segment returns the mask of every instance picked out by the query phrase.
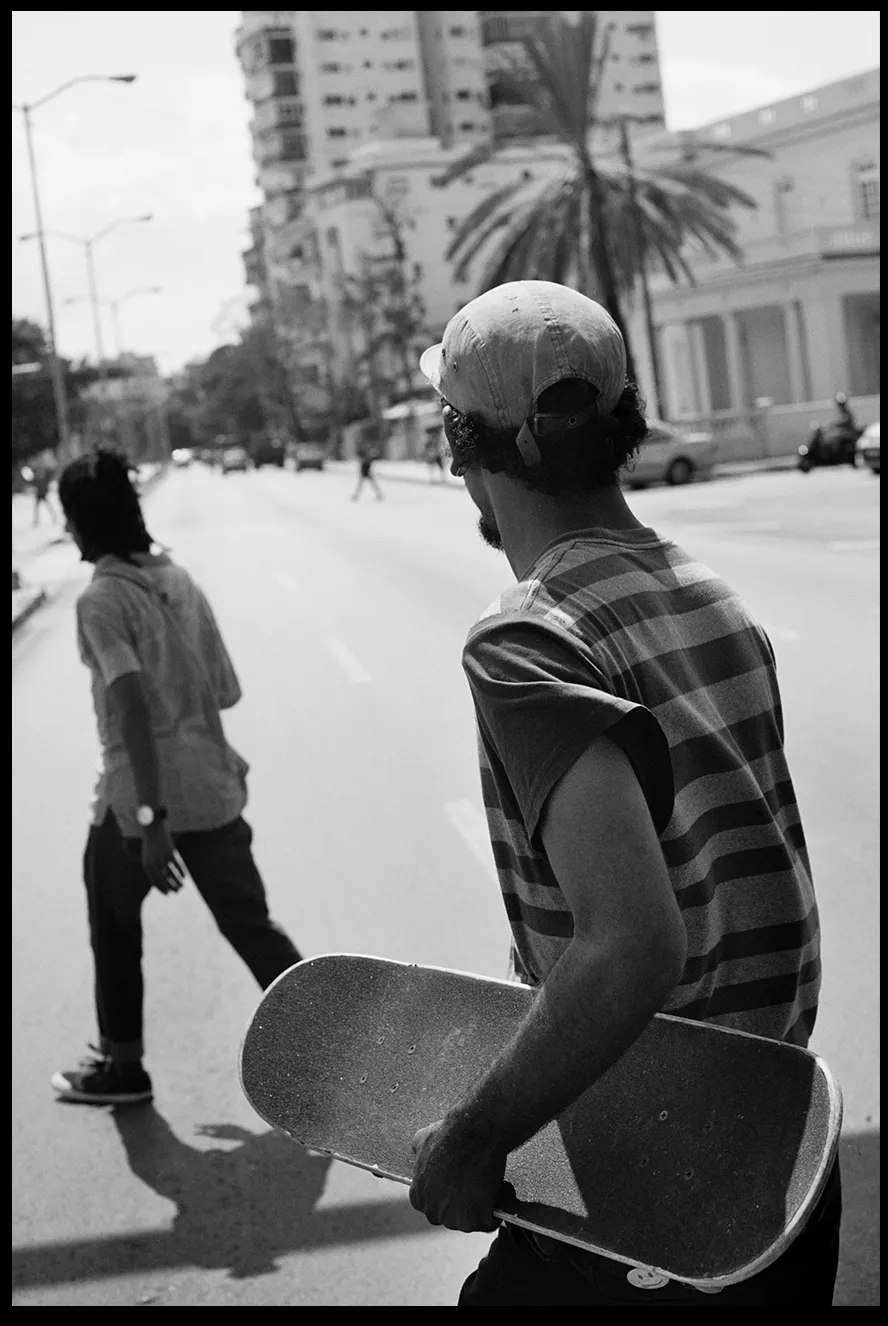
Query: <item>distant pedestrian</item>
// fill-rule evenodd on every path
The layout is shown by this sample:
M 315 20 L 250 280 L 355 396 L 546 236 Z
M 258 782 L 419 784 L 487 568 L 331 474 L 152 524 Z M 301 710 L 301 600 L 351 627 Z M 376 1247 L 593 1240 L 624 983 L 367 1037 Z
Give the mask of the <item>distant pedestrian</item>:
M 42 508 L 46 509 L 53 524 L 59 524 L 59 516 L 49 496 L 53 475 L 51 468 L 45 464 L 41 464 L 34 469 L 34 477 L 32 483 L 34 494 L 34 518 L 33 523 L 36 528 L 40 522 L 40 513 Z
M 184 568 L 154 549 L 125 460 L 106 450 L 71 461 L 60 476 L 59 495 L 66 522 L 84 560 L 96 568 L 77 602 L 77 636 L 81 660 L 89 667 L 102 756 L 84 862 L 99 1038 L 95 1056 L 76 1070 L 53 1075 L 52 1085 L 64 1100 L 100 1104 L 129 1104 L 151 1099 L 153 1085 L 143 1067 L 142 904 L 153 887 L 164 895 L 180 890 L 189 872 L 224 935 L 264 989 L 301 957 L 293 943 L 269 915 L 264 887 L 251 852 L 252 830 L 241 815 L 247 800 L 247 763 L 227 742 L 219 713 L 241 699 L 241 689 L 207 598 Z
M 357 487 L 352 496 L 352 501 L 358 501 L 364 482 L 369 482 L 375 493 L 378 500 L 383 500 L 383 494 L 372 471 L 373 464 L 380 458 L 381 452 L 378 440 L 377 427 L 374 423 L 368 422 L 363 426 L 356 450 L 359 464 L 359 473 Z
M 424 449 L 424 455 L 430 470 L 430 482 L 436 482 L 436 473 L 439 482 L 446 483 L 446 478 L 443 461 L 440 437 L 437 433 L 429 436 Z

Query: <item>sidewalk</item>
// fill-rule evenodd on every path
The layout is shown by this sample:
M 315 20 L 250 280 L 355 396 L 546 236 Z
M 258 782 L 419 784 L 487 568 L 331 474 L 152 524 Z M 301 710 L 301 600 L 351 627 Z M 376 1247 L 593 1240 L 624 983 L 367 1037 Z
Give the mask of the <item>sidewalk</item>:
M 387 481 L 410 482 L 443 487 L 437 472 L 431 477 L 428 465 L 423 460 L 393 460 L 381 459 L 375 465 L 374 472 L 383 484 Z M 763 457 L 755 460 L 717 464 L 713 472 L 712 480 L 753 473 L 794 469 L 797 463 L 797 454 L 774 457 Z M 343 471 L 356 470 L 357 460 L 329 462 L 330 466 Z M 460 481 L 452 479 L 446 470 L 447 485 L 457 491 L 463 487 Z
M 49 550 L 71 542 L 65 530 L 55 484 L 50 489 L 49 500 L 56 517 L 55 523 L 45 509 L 41 509 L 38 524 L 34 525 L 34 498 L 31 492 L 12 495 L 12 552 L 13 574 L 12 603 L 12 627 L 13 633 L 46 601 L 47 592 L 41 580 L 40 562 Z M 153 488 L 166 471 L 162 465 L 140 466 L 140 491 L 143 496 Z

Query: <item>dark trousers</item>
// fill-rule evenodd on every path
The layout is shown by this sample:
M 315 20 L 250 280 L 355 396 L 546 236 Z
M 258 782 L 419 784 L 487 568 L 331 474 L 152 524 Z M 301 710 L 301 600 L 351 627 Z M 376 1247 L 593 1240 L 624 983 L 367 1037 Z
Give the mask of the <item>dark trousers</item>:
M 142 904 L 152 888 L 140 862 L 141 840 L 123 839 L 114 815 L 109 811 L 100 827 L 91 827 L 84 856 L 84 871 L 95 972 L 95 999 L 102 1050 L 120 1062 L 139 1062 L 143 1052 Z M 282 972 L 302 959 L 285 932 L 270 918 L 263 883 L 251 853 L 252 830 L 242 817 L 218 829 L 174 835 L 175 844 L 220 930 L 251 971 L 263 990 Z
M 716 1293 L 705 1293 L 671 1281 L 659 1289 L 634 1288 L 626 1279 L 631 1267 L 591 1254 L 580 1254 L 563 1244 L 552 1258 L 543 1256 L 531 1233 L 514 1226 L 502 1225 L 489 1252 L 461 1289 L 458 1306 L 613 1306 L 668 1307 L 782 1306 L 831 1307 L 837 1272 L 842 1201 L 840 1173 L 837 1161 L 818 1205 L 802 1233 L 781 1257 L 757 1276 Z

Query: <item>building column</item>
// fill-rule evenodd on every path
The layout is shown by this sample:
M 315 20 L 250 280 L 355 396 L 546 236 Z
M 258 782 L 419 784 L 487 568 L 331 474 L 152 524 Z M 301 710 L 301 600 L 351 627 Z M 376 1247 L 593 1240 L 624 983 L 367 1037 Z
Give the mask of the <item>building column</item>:
M 801 403 L 807 401 L 810 395 L 809 377 L 800 322 L 802 310 L 797 301 L 791 300 L 783 304 L 784 329 L 791 398 L 792 403 Z
M 734 313 L 722 314 L 725 344 L 729 390 L 732 410 L 739 411 L 748 407 L 748 376 L 746 371 L 745 354 L 741 335 L 738 315 Z
M 820 299 L 807 301 L 805 307 L 811 375 L 811 395 L 813 400 L 830 400 L 837 391 L 848 391 L 848 378 L 849 372 L 842 303 L 840 296 L 827 296 Z
M 693 374 L 695 395 L 695 410 L 702 415 L 711 414 L 712 410 L 708 363 L 706 353 L 704 330 L 699 321 L 686 323 Z

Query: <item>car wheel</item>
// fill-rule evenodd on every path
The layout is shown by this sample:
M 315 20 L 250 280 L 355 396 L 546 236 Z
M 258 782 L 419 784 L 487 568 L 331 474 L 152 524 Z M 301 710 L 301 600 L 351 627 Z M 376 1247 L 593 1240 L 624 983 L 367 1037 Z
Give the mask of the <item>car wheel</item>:
M 683 458 L 678 458 L 669 466 L 666 476 L 667 483 L 673 486 L 683 485 L 690 482 L 694 472 L 694 468 L 691 462 Z

